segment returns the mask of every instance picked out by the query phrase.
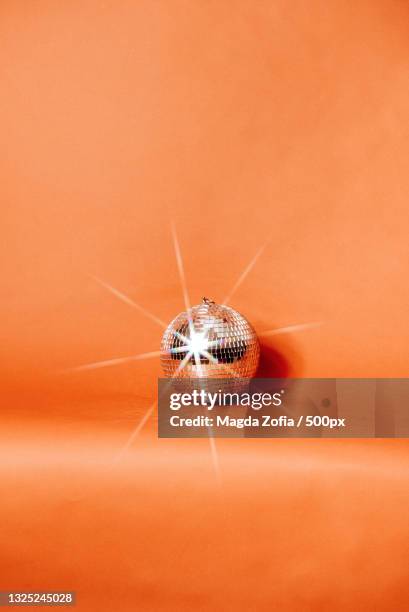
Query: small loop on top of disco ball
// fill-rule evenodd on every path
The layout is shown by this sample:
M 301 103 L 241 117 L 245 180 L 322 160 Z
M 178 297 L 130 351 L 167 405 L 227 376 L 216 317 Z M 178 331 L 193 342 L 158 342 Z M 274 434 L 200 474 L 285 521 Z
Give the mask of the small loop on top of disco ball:
M 206 297 L 203 297 L 202 299 L 202 303 L 208 305 L 214 305 L 215 303 L 216 302 Z

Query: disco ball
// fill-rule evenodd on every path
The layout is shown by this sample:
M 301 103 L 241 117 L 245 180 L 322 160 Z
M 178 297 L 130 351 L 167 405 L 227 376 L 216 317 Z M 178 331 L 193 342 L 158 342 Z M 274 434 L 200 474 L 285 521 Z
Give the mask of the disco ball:
M 260 349 L 256 333 L 247 320 L 235 310 L 225 305 L 219 305 L 204 297 L 202 303 L 193 307 L 187 312 L 182 312 L 168 326 L 163 335 L 161 346 L 161 364 L 166 377 L 181 378 L 250 378 L 254 376 L 258 365 Z

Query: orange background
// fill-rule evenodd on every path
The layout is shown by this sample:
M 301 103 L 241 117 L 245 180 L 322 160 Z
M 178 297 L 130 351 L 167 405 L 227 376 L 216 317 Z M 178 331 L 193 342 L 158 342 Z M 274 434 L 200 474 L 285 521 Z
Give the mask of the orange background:
M 398 1 L 223 1 L 3 0 L 0 7 L 0 162 L 2 290 L 1 386 L 3 403 L 1 459 L 3 498 L 1 509 L 3 563 L 1 589 L 70 589 L 78 591 L 78 609 L 89 610 L 404 610 L 408 599 L 408 449 L 406 441 L 217 441 L 223 488 L 216 483 L 207 441 L 157 441 L 153 418 L 115 468 L 111 461 L 155 399 L 158 359 L 87 372 L 62 374 L 62 370 L 84 363 L 157 350 L 162 332 L 158 326 L 112 296 L 90 277 L 97 275 L 167 322 L 184 308 L 169 226 L 176 222 L 192 303 L 206 296 L 221 301 L 262 243 L 268 246 L 230 302 L 260 330 L 322 320 L 323 327 L 270 338 L 263 348 L 263 373 L 302 376 L 408 376 L 408 277 L 408 5 Z

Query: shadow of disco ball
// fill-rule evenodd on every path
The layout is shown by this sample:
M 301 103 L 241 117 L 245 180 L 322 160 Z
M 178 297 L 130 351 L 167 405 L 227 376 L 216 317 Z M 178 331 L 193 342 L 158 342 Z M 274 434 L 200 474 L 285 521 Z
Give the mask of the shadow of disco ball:
M 233 309 L 224 305 L 219 305 L 204 297 L 202 303 L 193 307 L 187 312 L 180 313 L 169 325 L 163 335 L 161 346 L 161 364 L 166 377 L 178 379 L 188 378 L 193 379 L 228 379 L 232 380 L 249 379 L 254 376 L 258 366 L 260 351 L 257 335 L 251 325 L 243 316 Z

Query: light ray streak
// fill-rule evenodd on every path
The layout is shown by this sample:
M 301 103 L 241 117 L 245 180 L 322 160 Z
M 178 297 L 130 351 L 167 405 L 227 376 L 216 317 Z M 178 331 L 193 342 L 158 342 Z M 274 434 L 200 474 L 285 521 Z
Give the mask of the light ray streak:
M 99 284 L 110 292 L 119 299 L 125 303 L 136 309 L 141 313 L 164 329 L 167 329 L 167 324 L 155 315 L 143 307 L 123 293 L 104 281 L 95 276 L 91 275 L 91 279 L 92 278 Z
M 314 328 L 319 327 L 324 324 L 322 322 L 312 322 L 308 323 L 302 324 L 297 324 L 275 329 L 267 330 L 263 332 L 257 332 L 258 337 L 266 337 L 288 333 L 290 333 Z
M 155 315 L 146 309 L 130 298 L 125 294 L 115 288 L 104 281 L 95 276 L 91 275 L 89 276 L 93 279 L 104 288 L 106 289 L 119 299 L 125 303 L 138 310 L 142 314 L 157 324 L 163 329 L 165 329 L 168 327 L 166 323 Z M 189 341 L 186 337 L 175 330 L 172 330 L 173 335 L 185 342 Z
M 174 246 L 176 259 L 182 290 L 183 298 L 188 320 L 190 340 L 192 342 L 195 332 L 193 321 L 192 322 L 191 308 L 185 273 L 184 265 L 179 242 L 174 223 L 172 223 L 171 227 Z M 193 350 L 193 355 L 196 367 L 202 372 L 202 368 L 200 360 L 200 356 L 197 350 Z
M 113 461 L 114 463 L 118 463 L 140 432 L 154 411 L 157 404 L 157 400 L 156 399 L 152 405 L 149 408 L 136 427 L 132 432 L 129 437 L 125 444 L 121 449 Z M 184 367 L 191 357 L 191 353 L 188 353 L 181 362 L 173 375 L 166 385 L 162 388 L 162 394 L 168 389 L 173 379 L 177 377 L 177 375 Z
M 117 365 L 129 362 L 136 361 L 153 358 L 166 354 L 169 354 L 169 351 L 154 351 L 130 356 L 117 358 L 90 363 L 66 369 L 62 371 L 64 373 L 90 370 Z
M 153 404 L 149 408 L 136 427 L 132 432 L 127 441 L 116 456 L 113 461 L 114 464 L 118 463 L 132 444 L 142 429 L 153 413 L 157 404 L 156 399 Z
M 226 305 L 230 300 L 233 295 L 237 290 L 243 282 L 256 263 L 260 256 L 262 254 L 268 243 L 267 242 L 260 247 L 252 259 L 242 272 L 234 285 L 222 302 L 222 305 Z
M 185 308 L 189 318 L 190 310 L 190 303 L 185 274 L 184 265 L 179 242 L 176 231 L 175 224 L 174 226 L 173 222 L 171 227 L 176 259 L 179 276 L 181 284 L 184 302 Z
M 170 349 L 170 351 L 169 352 L 174 354 L 186 352 L 190 350 L 191 350 L 190 344 L 188 344 L 183 346 Z M 219 345 L 219 341 L 217 340 L 212 340 L 210 341 L 205 341 L 205 344 L 206 348 L 211 348 L 215 347 Z M 199 353 L 203 352 L 200 348 Z M 188 338 L 187 340 L 190 342 Z

